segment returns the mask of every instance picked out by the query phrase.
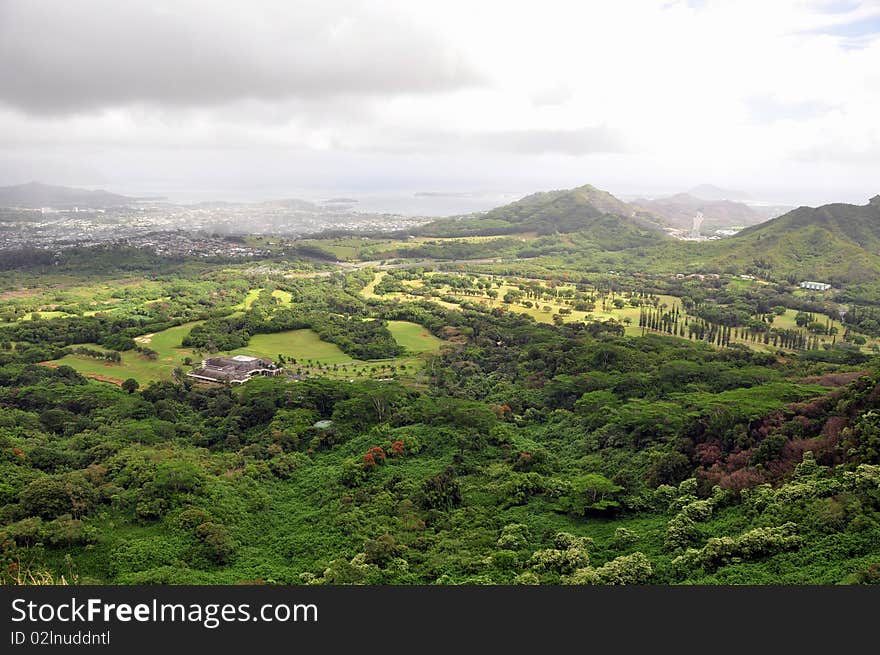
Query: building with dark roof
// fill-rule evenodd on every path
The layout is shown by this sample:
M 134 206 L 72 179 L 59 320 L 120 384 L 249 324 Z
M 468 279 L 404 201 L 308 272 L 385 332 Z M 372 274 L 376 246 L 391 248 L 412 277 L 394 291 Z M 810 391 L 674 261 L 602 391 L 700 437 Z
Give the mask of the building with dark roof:
M 220 383 L 241 384 L 255 376 L 276 376 L 283 373 L 283 369 L 269 359 L 260 358 L 244 355 L 237 355 L 230 357 L 215 357 L 207 358 L 202 362 L 200 367 L 188 373 L 187 377 L 202 381 Z

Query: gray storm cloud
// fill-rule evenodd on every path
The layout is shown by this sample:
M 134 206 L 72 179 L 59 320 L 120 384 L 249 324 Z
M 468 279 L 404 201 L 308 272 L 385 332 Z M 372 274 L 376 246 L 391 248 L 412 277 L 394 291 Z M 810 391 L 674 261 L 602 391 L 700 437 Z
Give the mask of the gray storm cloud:
M 782 187 L 767 198 L 814 197 L 813 189 L 852 188 L 855 200 L 874 193 L 880 170 L 878 114 L 880 37 L 876 1 L 800 0 L 713 2 L 635 0 L 624 2 L 453 0 L 0 0 L 0 185 L 32 181 L 83 186 L 116 185 L 116 190 L 145 196 L 171 188 L 186 190 L 345 188 L 555 188 L 590 183 L 624 193 L 666 193 L 712 180 L 730 187 Z M 858 48 L 843 32 L 858 32 Z
M 435 35 L 410 22 L 401 14 L 381 11 L 381 4 L 358 4 L 338 0 L 307 4 L 260 3 L 260 10 L 247 13 L 248 3 L 197 2 L 189 3 L 100 0 L 2 0 L 0 10 L 0 102 L 27 113 L 57 115 L 139 103 L 173 106 L 208 106 L 250 99 L 272 101 L 288 98 L 316 99 L 344 95 L 367 95 L 448 91 L 480 83 L 480 74 Z

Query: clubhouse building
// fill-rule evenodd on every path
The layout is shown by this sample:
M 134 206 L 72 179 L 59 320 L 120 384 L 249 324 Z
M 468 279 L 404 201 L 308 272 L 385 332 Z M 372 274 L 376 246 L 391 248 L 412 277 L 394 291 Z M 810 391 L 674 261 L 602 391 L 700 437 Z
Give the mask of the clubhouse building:
M 187 373 L 187 377 L 202 381 L 220 383 L 241 384 L 255 376 L 275 376 L 283 374 L 283 369 L 270 360 L 244 355 L 237 355 L 230 357 L 211 357 L 204 360 L 199 368 Z

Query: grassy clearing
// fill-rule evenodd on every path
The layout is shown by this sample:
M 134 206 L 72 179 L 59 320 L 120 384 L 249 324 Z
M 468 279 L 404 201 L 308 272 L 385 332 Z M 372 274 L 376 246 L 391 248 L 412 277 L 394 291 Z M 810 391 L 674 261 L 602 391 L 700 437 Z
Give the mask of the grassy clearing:
M 405 347 L 410 353 L 438 352 L 443 342 L 422 326 L 415 323 L 404 321 L 389 321 L 388 326 L 389 330 L 397 343 Z
M 180 352 L 185 351 L 181 347 L 181 343 L 184 337 L 189 334 L 193 327 L 200 324 L 203 321 L 195 321 L 170 328 L 160 332 L 135 338 L 139 343 L 156 351 L 159 355 L 160 360 L 170 361 L 169 358 L 173 358 Z M 191 353 L 187 349 L 186 353 Z
M 80 355 L 68 355 L 51 363 L 53 365 L 69 365 L 83 375 L 101 380 L 118 384 L 129 377 L 138 381 L 142 386 L 150 382 L 165 379 L 170 379 L 174 364 L 159 360 L 151 360 L 135 351 L 122 352 L 122 362 L 115 363 Z
M 244 354 L 276 360 L 280 354 L 288 361 L 295 360 L 296 365 L 289 365 L 290 370 L 303 374 L 342 378 L 371 376 L 384 377 L 402 374 L 413 375 L 423 368 L 422 353 L 437 352 L 442 342 L 418 324 L 402 321 L 394 321 L 388 326 L 397 341 L 411 352 L 406 356 L 388 360 L 364 361 L 354 359 L 334 344 L 321 340 L 317 333 L 308 329 L 294 330 L 271 334 L 253 335 L 248 346 L 224 354 L 232 355 Z M 118 384 L 128 378 L 134 378 L 143 386 L 153 381 L 170 380 L 175 367 L 190 368 L 183 362 L 187 357 L 197 363 L 202 355 L 181 347 L 181 341 L 198 322 L 192 322 L 159 332 L 140 336 L 136 340 L 140 346 L 155 350 L 158 354 L 157 359 L 150 359 L 134 350 L 121 353 L 122 362 L 114 363 L 82 355 L 68 355 L 47 365 L 69 365 L 82 374 L 95 379 Z M 81 344 L 86 347 L 97 350 L 106 350 L 97 344 Z M 290 298 L 289 297 L 281 296 L 282 303 Z
M 144 335 L 136 339 L 139 345 L 155 350 L 158 354 L 157 359 L 150 359 L 134 350 L 121 352 L 122 360 L 119 364 L 81 355 L 68 355 L 51 363 L 53 365 L 69 365 L 80 373 L 89 377 L 118 384 L 129 377 L 137 380 L 142 386 L 154 381 L 171 379 L 174 368 L 180 366 L 185 368 L 184 359 L 189 356 L 194 361 L 198 358 L 192 350 L 181 348 L 181 341 L 198 322 L 191 322 L 153 334 Z M 81 344 L 88 348 L 105 351 L 106 349 L 96 344 Z
M 461 301 L 470 301 L 482 304 L 488 309 L 502 308 L 508 311 L 530 316 L 537 321 L 549 324 L 553 322 L 553 315 L 558 313 L 560 309 L 571 308 L 563 302 L 555 300 L 533 300 L 533 307 L 527 307 L 522 302 L 512 303 L 504 303 L 503 298 L 508 291 L 518 291 L 518 287 L 510 284 L 504 284 L 496 288 L 499 296 L 493 300 L 487 297 L 460 295 Z M 569 314 L 562 316 L 565 322 L 593 320 L 605 320 L 612 319 L 625 323 L 628 318 L 632 324 L 626 328 L 627 334 L 637 335 L 641 333 L 638 324 L 640 308 L 627 306 L 620 309 L 609 306 L 603 311 L 601 304 L 597 303 L 596 308 L 591 312 L 587 312 L 574 310 Z M 661 294 L 658 301 L 670 308 L 680 302 L 676 297 Z M 442 290 L 443 294 L 457 295 L 454 290 L 445 286 Z
M 393 377 L 401 375 L 413 375 L 423 368 L 424 362 L 420 355 L 426 352 L 438 350 L 442 341 L 431 335 L 429 340 L 420 337 L 421 326 L 398 320 L 399 325 L 391 330 L 397 340 L 400 333 L 411 341 L 418 339 L 421 350 L 412 350 L 414 354 L 392 359 L 367 361 L 354 359 L 334 344 L 321 340 L 317 333 L 309 329 L 292 330 L 278 333 L 256 335 L 252 337 L 248 346 L 224 354 L 234 355 L 242 354 L 276 360 L 280 354 L 287 360 L 287 370 L 302 375 L 317 375 L 334 378 Z
M 292 306 L 292 295 L 290 292 L 278 289 L 275 289 L 271 295 L 279 300 L 283 306 Z
M 18 320 L 33 320 L 34 318 L 47 320 L 56 318 L 65 317 L 69 315 L 68 313 L 61 311 L 37 311 L 26 314 Z
M 259 298 L 264 289 L 262 288 L 257 288 L 249 290 L 242 302 L 232 308 L 239 311 L 248 311 Z M 272 291 L 272 296 L 278 299 L 283 306 L 290 306 L 292 303 L 292 295 L 290 292 L 276 289 Z
M 253 304 L 258 298 L 263 289 L 262 288 L 258 288 L 249 290 L 243 301 L 234 307 L 234 309 L 242 310 L 246 311 L 250 309 Z
M 833 342 L 840 342 L 846 330 L 846 326 L 837 320 L 832 320 L 828 323 L 828 317 L 824 316 L 816 316 L 816 320 L 824 325 L 828 324 L 837 330 L 836 338 L 830 335 L 818 335 L 820 344 L 830 344 Z M 783 315 L 775 317 L 773 323 L 774 327 L 782 329 L 799 329 L 796 323 L 795 318 L 798 312 L 792 309 L 787 309 Z M 866 337 L 866 343 L 862 348 L 863 351 L 868 350 L 877 345 L 880 344 L 880 340 Z
M 90 316 L 103 315 L 118 311 L 119 308 L 108 308 L 110 309 L 91 310 L 83 312 L 83 316 Z
M 344 245 L 338 244 L 334 244 L 330 245 L 322 245 L 322 249 L 333 255 L 337 260 L 341 261 L 354 260 L 358 258 L 360 250 L 357 246 Z
M 353 358 L 345 353 L 335 344 L 321 340 L 317 333 L 309 329 L 299 329 L 270 334 L 261 334 L 255 335 L 251 338 L 248 346 L 231 352 L 230 354 L 242 354 L 272 359 L 276 359 L 279 354 L 285 357 L 303 361 L 310 360 L 324 364 L 338 364 L 352 362 Z
M 383 296 L 377 295 L 375 291 L 376 286 L 389 274 L 385 271 L 381 271 L 374 274 L 373 280 L 370 282 L 361 290 L 361 294 L 366 298 L 383 298 Z

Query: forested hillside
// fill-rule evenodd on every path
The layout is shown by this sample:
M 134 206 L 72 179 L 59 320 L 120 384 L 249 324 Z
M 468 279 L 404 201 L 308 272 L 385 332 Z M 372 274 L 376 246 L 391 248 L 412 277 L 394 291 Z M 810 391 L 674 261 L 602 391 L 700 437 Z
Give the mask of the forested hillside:
M 120 387 L 84 378 L 68 365 L 44 366 L 28 356 L 45 338 L 37 318 L 31 330 L 5 328 L 16 342 L 0 354 L 0 524 L 3 581 L 43 578 L 115 583 L 500 584 L 857 583 L 878 581 L 880 526 L 880 371 L 864 357 L 844 364 L 653 334 L 632 336 L 614 319 L 547 323 L 499 309 L 361 298 L 365 277 L 308 282 L 311 292 L 326 283 L 327 297 L 380 327 L 402 321 L 424 326 L 447 344 L 422 367 L 391 379 L 343 378 L 317 374 L 300 379 L 255 379 L 239 387 L 195 384 L 188 377 Z M 261 294 L 242 315 L 250 335 L 261 330 L 258 316 L 286 317 L 284 306 Z M 224 323 L 212 318 L 188 338 L 225 333 Z
M 880 265 L 880 195 L 865 205 L 832 204 L 816 208 L 802 207 L 773 220 L 744 230 L 732 238 L 719 242 L 708 254 L 720 266 L 753 262 L 778 276 L 791 275 L 804 279 L 826 280 L 836 285 L 875 283 Z

